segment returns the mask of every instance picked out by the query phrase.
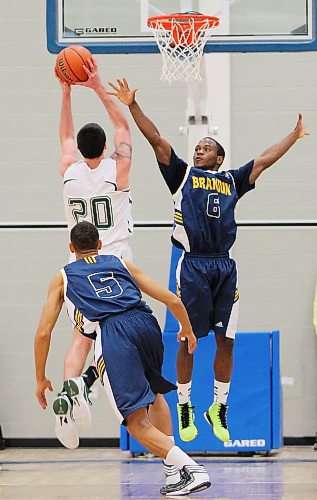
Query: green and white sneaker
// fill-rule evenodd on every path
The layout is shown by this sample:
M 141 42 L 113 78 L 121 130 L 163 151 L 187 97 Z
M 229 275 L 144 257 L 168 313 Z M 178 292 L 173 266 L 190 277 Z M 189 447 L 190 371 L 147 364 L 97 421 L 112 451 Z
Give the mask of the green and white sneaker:
M 55 433 L 58 439 L 64 447 L 71 449 L 76 449 L 79 445 L 79 438 L 78 433 L 73 421 L 72 416 L 72 407 L 71 402 L 66 394 L 64 393 L 58 395 L 53 404 L 53 410 L 56 418 L 55 427 Z
M 186 442 L 191 441 L 198 435 L 198 431 L 194 424 L 194 418 L 195 420 L 194 412 L 194 408 L 190 402 L 183 404 L 178 403 L 177 408 L 179 428 L 179 434 L 181 439 Z
M 220 440 L 224 442 L 230 442 L 230 436 L 229 431 L 227 426 L 227 422 L 226 418 L 228 406 L 218 402 L 214 402 L 204 414 L 206 421 L 213 427 L 213 431 L 216 437 Z
M 72 416 L 76 424 L 80 426 L 83 430 L 89 430 L 91 426 L 91 416 L 90 407 L 91 403 L 88 396 L 89 391 L 84 381 L 83 377 L 78 377 L 74 378 L 70 378 L 64 382 L 64 389 L 71 400 L 73 405 L 72 410 Z

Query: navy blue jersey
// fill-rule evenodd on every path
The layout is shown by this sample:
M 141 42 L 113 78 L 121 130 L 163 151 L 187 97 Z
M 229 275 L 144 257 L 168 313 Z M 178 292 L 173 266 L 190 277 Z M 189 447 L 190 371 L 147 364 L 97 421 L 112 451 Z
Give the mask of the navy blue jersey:
M 190 167 L 172 151 L 169 165 L 158 164 L 163 176 L 173 196 L 174 202 L 174 226 L 172 238 L 173 243 L 187 252 L 201 254 L 224 255 L 228 253 L 236 238 L 237 225 L 235 219 L 235 208 L 238 201 L 243 195 L 254 188 L 254 184 L 250 184 L 249 179 L 254 164 L 253 160 L 238 169 L 218 172 L 206 171 L 200 168 Z
M 73 323 L 81 333 L 88 334 L 94 333 L 98 324 L 110 316 L 116 314 L 125 312 L 135 308 L 147 308 L 146 304 L 142 300 L 141 293 L 135 281 L 121 260 L 113 255 L 95 255 L 97 256 L 83 258 L 67 265 L 61 270 L 64 281 L 64 294 L 68 315 Z

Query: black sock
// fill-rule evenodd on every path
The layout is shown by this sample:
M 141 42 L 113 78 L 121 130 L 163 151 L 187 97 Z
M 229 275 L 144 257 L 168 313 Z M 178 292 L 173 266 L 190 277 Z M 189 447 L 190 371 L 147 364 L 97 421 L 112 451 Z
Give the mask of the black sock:
M 90 388 L 98 378 L 98 374 L 97 370 L 95 366 L 89 366 L 87 370 L 84 372 L 82 376 L 87 387 Z

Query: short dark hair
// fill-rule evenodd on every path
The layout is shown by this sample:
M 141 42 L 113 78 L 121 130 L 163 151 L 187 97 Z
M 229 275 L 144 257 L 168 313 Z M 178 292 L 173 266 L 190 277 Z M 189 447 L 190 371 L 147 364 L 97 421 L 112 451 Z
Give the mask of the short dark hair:
M 104 149 L 106 142 L 106 135 L 103 129 L 98 124 L 94 123 L 88 123 L 82 127 L 79 131 L 77 135 L 77 142 L 78 148 L 84 158 L 92 159 L 97 158 L 101 155 Z
M 97 249 L 99 238 L 99 234 L 97 228 L 92 224 L 87 221 L 82 221 L 73 227 L 70 233 L 70 239 L 73 246 L 76 252 L 80 252 Z
M 216 140 L 212 137 L 207 137 L 209 136 L 205 137 L 201 140 L 207 139 L 211 140 L 216 144 L 217 148 L 217 156 L 223 156 L 221 157 L 225 158 L 225 151 L 222 145 Z

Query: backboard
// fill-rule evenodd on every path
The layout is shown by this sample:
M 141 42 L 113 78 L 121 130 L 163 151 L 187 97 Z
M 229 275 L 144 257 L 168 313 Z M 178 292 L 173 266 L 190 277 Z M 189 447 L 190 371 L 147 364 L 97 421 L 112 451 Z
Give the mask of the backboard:
M 87 47 L 92 53 L 154 53 L 158 51 L 153 35 L 147 26 L 147 18 L 151 16 L 181 12 L 196 11 L 209 15 L 220 17 L 220 27 L 214 29 L 210 38 L 205 47 L 205 52 L 272 52 L 317 50 L 316 29 L 316 0 L 149 0 L 47 0 L 47 36 L 48 50 L 53 53 L 57 53 L 65 46 L 78 43 Z

